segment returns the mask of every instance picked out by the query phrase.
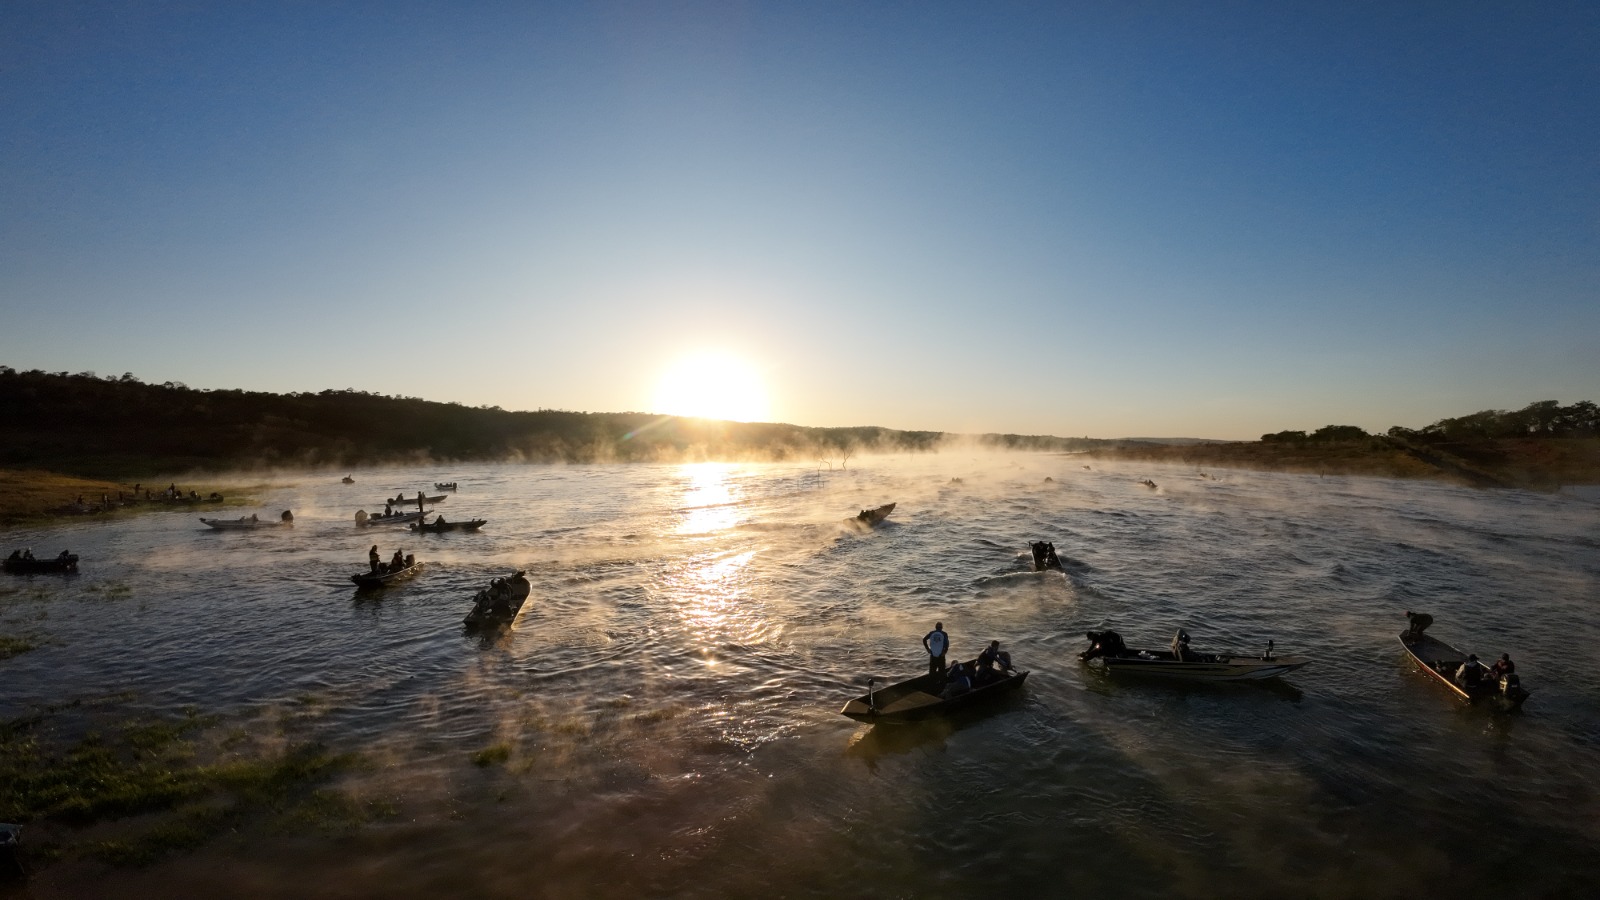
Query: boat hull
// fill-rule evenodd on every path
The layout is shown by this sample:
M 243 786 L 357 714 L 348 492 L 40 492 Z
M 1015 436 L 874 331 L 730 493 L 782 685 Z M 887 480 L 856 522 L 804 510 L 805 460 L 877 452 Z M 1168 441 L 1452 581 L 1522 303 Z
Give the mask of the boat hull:
M 65 561 L 58 557 L 43 559 L 6 558 L 0 561 L 0 565 L 6 573 L 21 574 L 71 573 L 77 571 L 78 555 L 72 554 Z
M 1417 641 L 1410 641 L 1408 631 L 1399 634 L 1400 643 L 1416 666 L 1452 693 L 1458 700 L 1502 712 L 1518 711 L 1530 693 L 1518 685 L 1509 690 L 1501 690 L 1499 683 L 1491 683 L 1479 690 L 1470 692 L 1454 681 L 1454 673 L 1466 659 L 1468 654 L 1425 634 Z
M 530 594 L 532 587 L 522 571 L 507 579 L 510 589 L 510 594 L 503 610 L 497 610 L 492 606 L 486 609 L 476 606 L 463 620 L 463 624 L 470 628 L 484 629 L 502 627 L 507 627 L 514 623 Z
M 929 674 L 896 684 L 849 701 L 841 711 L 841 715 L 866 724 L 909 724 L 944 716 L 959 710 L 994 702 L 1020 689 L 1028 675 L 1028 671 L 1016 671 L 999 680 L 948 698 L 940 695 L 947 678 L 942 674 Z
M 486 524 L 488 520 L 470 520 L 458 522 L 447 522 L 441 525 L 437 523 L 432 524 L 420 523 L 410 525 L 410 530 L 421 533 L 441 533 L 459 531 L 476 531 Z
M 292 526 L 292 521 L 272 520 L 232 520 L 210 519 L 200 517 L 200 521 L 211 528 L 219 530 L 251 530 L 261 528 L 268 528 Z
M 419 573 L 423 566 L 423 562 L 416 562 L 409 566 L 395 571 L 380 574 L 360 573 L 351 576 L 351 580 L 356 585 L 358 590 L 368 590 L 382 588 L 410 578 Z
M 1279 677 L 1306 665 L 1310 660 L 1296 657 L 1277 657 L 1271 660 L 1243 657 L 1219 657 L 1206 661 L 1175 661 L 1168 652 L 1166 658 L 1118 657 L 1099 657 L 1098 661 L 1107 673 L 1119 676 L 1129 675 L 1139 677 L 1220 682 L 1261 680 Z
M 868 510 L 863 510 L 855 516 L 844 520 L 846 524 L 859 528 L 871 528 L 881 524 L 896 507 L 898 503 L 890 503 L 883 506 Z

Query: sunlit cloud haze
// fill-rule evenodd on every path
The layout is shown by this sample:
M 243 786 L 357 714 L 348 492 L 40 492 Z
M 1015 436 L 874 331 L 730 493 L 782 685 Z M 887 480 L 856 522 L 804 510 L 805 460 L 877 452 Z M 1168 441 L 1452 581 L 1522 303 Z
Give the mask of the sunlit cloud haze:
M 267 391 L 355 389 L 506 408 L 660 412 L 662 379 L 689 354 L 725 353 L 748 363 L 773 421 L 955 431 L 1236 438 L 1336 423 L 1379 429 L 1546 399 L 1600 399 L 1600 173 L 1600 8 L 1592 4 L 734 4 L 140 4 L 15 2 L 0 8 L 0 364 Z

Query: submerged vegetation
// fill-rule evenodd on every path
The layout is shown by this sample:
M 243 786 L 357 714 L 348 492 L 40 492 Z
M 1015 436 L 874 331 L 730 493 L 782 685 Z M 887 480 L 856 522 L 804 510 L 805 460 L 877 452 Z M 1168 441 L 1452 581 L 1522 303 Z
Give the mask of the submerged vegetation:
M 113 865 L 146 865 L 172 853 L 195 848 L 252 819 L 282 820 L 286 827 L 341 828 L 393 814 L 381 805 L 365 805 L 320 786 L 355 763 L 353 755 L 333 753 L 314 743 L 267 749 L 250 747 L 235 739 L 207 742 L 219 721 L 190 709 L 182 717 L 123 722 L 72 738 L 52 709 L 0 723 L 0 820 L 28 825 L 36 840 L 30 843 L 30 858 L 35 865 L 83 855 Z

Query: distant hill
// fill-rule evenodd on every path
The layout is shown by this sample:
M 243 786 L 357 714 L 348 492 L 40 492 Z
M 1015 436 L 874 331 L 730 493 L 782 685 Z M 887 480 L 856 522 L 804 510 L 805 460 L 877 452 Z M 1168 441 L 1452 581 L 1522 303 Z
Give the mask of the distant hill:
M 1554 401 L 1539 401 L 1517 411 L 1487 410 L 1461 417 L 1442 419 L 1418 430 L 1396 425 L 1380 436 L 1351 425 L 1328 425 L 1313 432 L 1287 431 L 1265 434 L 1255 442 L 1127 442 L 1114 447 L 1094 448 L 1091 455 L 1129 460 L 1333 474 L 1442 478 L 1482 487 L 1521 487 L 1550 490 L 1564 484 L 1600 484 L 1600 408 L 1586 400 L 1565 407 Z
M 0 466 L 35 468 L 101 478 L 129 478 L 169 472 L 278 466 L 342 468 L 417 460 L 460 461 L 514 459 L 543 462 L 726 460 L 790 460 L 846 465 L 852 455 L 869 452 L 928 452 L 955 438 L 942 432 L 898 430 L 876 427 L 811 428 L 775 423 L 741 423 L 665 417 L 642 413 L 590 413 L 553 410 L 517 412 L 345 390 L 282 394 L 233 390 L 195 390 L 180 383 L 146 384 L 135 377 L 19 371 L 0 365 Z M 1114 441 L 1005 434 L 962 437 L 992 448 L 1068 452 L 1117 445 Z
M 1314 432 L 1290 431 L 1267 434 L 1256 442 L 1216 442 L 1195 438 L 1096 439 L 1014 434 L 957 435 L 933 431 L 905 431 L 872 426 L 815 428 L 775 423 L 742 423 L 666 417 L 643 413 L 594 413 L 551 410 L 517 412 L 346 390 L 282 394 L 236 390 L 196 390 L 179 383 L 146 384 L 135 377 L 0 368 L 0 467 L 31 468 L 92 478 L 127 479 L 170 473 L 278 466 L 339 468 L 430 460 L 445 462 L 513 459 L 540 462 L 770 460 L 848 466 L 851 456 L 874 452 L 932 452 L 957 442 L 1004 450 L 1091 453 L 1101 457 L 1316 472 L 1347 472 L 1404 477 L 1444 477 L 1479 485 L 1549 487 L 1561 484 L 1600 483 L 1600 409 L 1586 400 L 1567 407 L 1545 400 L 1513 412 L 1489 410 L 1415 429 L 1398 426 L 1374 436 L 1355 426 L 1329 425 Z

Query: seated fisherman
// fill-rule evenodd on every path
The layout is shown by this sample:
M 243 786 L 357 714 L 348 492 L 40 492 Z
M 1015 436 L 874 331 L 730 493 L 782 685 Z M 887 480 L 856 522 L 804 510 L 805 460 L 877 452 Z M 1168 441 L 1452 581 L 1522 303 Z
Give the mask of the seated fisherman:
M 1174 660 L 1179 661 L 1194 661 L 1195 653 L 1189 649 L 1190 636 L 1180 627 L 1172 640 L 1171 649 Z
M 1490 673 L 1493 678 L 1498 681 L 1503 677 L 1515 673 L 1515 665 L 1510 658 L 1508 654 L 1503 653 L 1499 659 L 1490 668 Z
M 1469 692 L 1473 691 L 1483 685 L 1487 669 L 1479 661 L 1475 654 L 1469 656 L 1457 671 L 1455 675 L 1456 683 Z
M 403 552 L 397 548 L 390 562 L 390 567 L 391 571 L 395 571 L 404 567 L 405 563 L 405 558 Z

